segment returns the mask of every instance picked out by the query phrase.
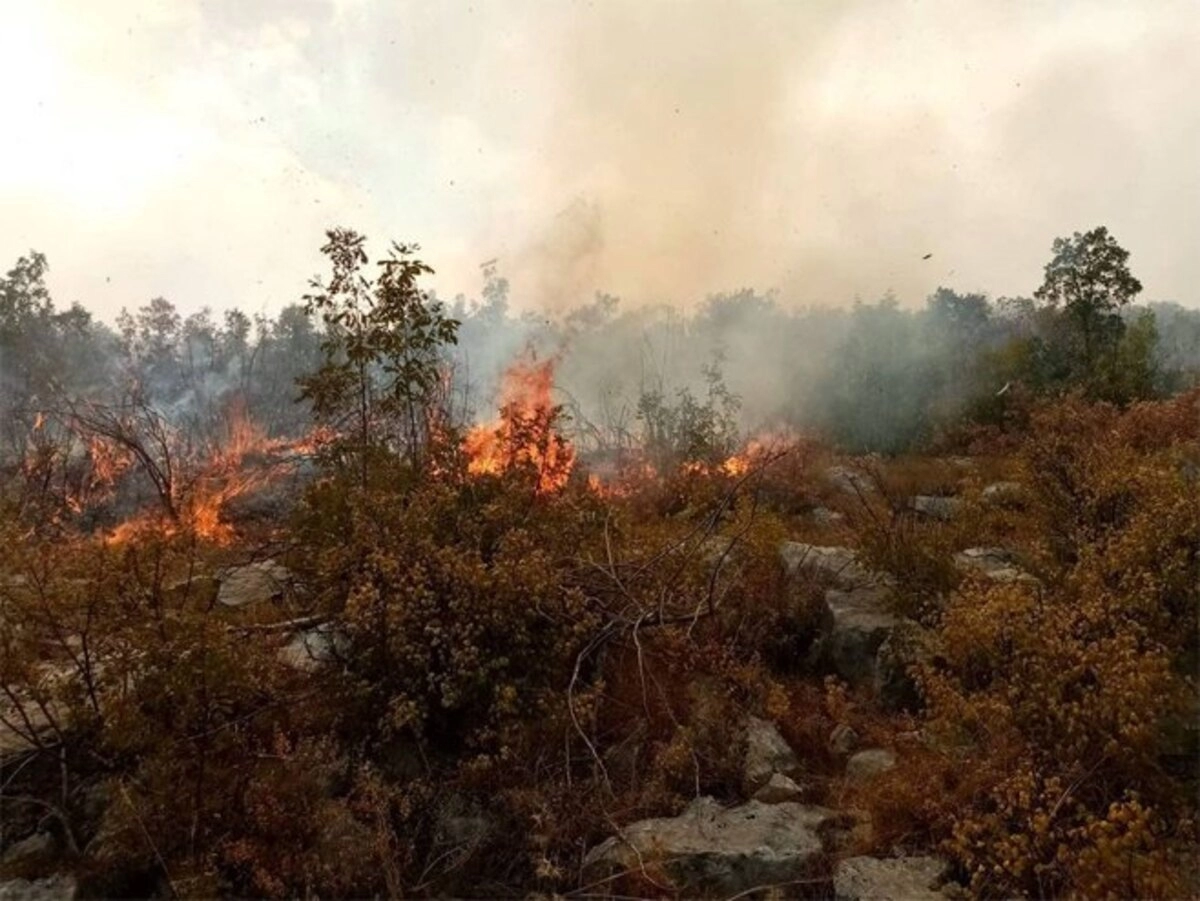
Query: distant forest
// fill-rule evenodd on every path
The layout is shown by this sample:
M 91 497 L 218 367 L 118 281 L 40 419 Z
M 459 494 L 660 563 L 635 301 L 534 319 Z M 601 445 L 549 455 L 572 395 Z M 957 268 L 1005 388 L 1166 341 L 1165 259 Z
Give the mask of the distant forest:
M 711 295 L 687 310 L 658 306 L 627 307 L 607 293 L 557 316 L 514 311 L 509 284 L 496 269 L 485 270 L 481 296 L 445 302 L 429 292 L 423 300 L 458 322 L 457 342 L 443 351 L 445 370 L 453 376 L 454 411 L 464 423 L 492 415 L 502 373 L 522 356 L 554 361 L 557 398 L 570 418 L 565 428 L 581 450 L 606 451 L 634 445 L 645 435 L 648 415 L 666 405 L 721 406 L 749 434 L 764 430 L 814 430 L 849 451 L 903 452 L 967 425 L 998 428 L 1019 411 L 1021 397 L 1074 390 L 1119 404 L 1168 395 L 1200 383 L 1200 311 L 1169 302 L 1135 303 L 1141 287 L 1129 272 L 1126 252 L 1102 228 L 1055 242 L 1043 286 L 1034 298 L 996 298 L 939 287 L 920 308 L 905 308 L 893 296 L 846 306 L 796 309 L 774 294 L 746 290 Z M 70 398 L 113 404 L 144 401 L 177 426 L 205 431 L 234 398 L 269 436 L 297 435 L 310 427 L 311 417 L 296 382 L 320 364 L 323 325 L 300 297 L 271 318 L 229 309 L 219 316 L 206 309 L 184 317 L 169 299 L 157 297 L 105 324 L 78 303 L 62 310 L 46 289 L 47 258 L 34 251 L 18 260 L 0 282 L 0 410 L 6 456 L 18 460 L 38 415 Z M 1101 270 L 1102 295 L 1091 296 L 1056 277 L 1082 261 Z

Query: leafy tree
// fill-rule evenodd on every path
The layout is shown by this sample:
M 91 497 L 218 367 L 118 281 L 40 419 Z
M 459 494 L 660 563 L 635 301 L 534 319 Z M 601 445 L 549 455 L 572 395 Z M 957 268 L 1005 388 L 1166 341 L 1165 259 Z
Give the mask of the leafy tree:
M 380 274 L 373 280 L 363 273 L 368 261 L 364 237 L 351 230 L 337 229 L 327 232 L 328 241 L 322 249 L 332 267 L 331 281 L 312 280 L 313 293 L 304 296 L 308 315 L 320 314 L 326 332 L 321 345 L 324 361 L 316 372 L 301 379 L 302 397 L 311 401 L 316 416 L 345 433 L 334 449 L 355 458 L 363 485 L 367 483 L 370 457 L 380 450 L 398 450 L 415 469 L 421 468 L 429 438 L 438 425 L 436 403 L 442 384 L 439 364 L 444 346 L 455 343 L 459 322 L 445 314 L 442 306 L 418 287 L 418 278 L 434 271 L 414 256 L 418 246 L 394 243 L 387 257 L 379 262 Z
M 1142 285 L 1131 273 L 1127 265 L 1129 254 L 1102 226 L 1083 234 L 1077 232 L 1070 238 L 1057 238 L 1052 245 L 1053 258 L 1046 266 L 1043 284 L 1035 292 L 1035 298 L 1050 309 L 1061 312 L 1066 329 L 1061 349 L 1067 354 L 1069 367 L 1075 380 L 1087 380 L 1102 355 L 1112 353 L 1123 335 L 1124 325 L 1119 312 L 1141 291 Z

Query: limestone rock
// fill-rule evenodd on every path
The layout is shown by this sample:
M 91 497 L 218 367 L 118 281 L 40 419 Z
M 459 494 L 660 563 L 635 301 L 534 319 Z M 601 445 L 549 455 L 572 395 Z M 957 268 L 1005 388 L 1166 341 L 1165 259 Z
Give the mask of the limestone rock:
M 911 498 L 910 506 L 913 511 L 924 517 L 944 522 L 949 521 L 958 513 L 962 505 L 962 501 L 958 498 L 941 496 L 926 496 L 922 495 Z
M 837 546 L 819 546 L 800 542 L 788 541 L 781 546 L 780 554 L 787 572 L 794 574 L 802 570 L 808 570 L 827 577 L 835 587 L 848 591 L 860 588 L 891 588 L 893 581 L 890 576 L 873 571 L 861 563 L 856 552 L 849 548 Z
M 905 857 L 889 859 L 880 859 L 868 857 L 854 857 L 842 861 L 837 865 L 834 875 L 834 897 L 839 901 L 933 901 L 947 897 L 937 886 L 946 878 L 950 866 L 945 860 L 934 857 Z
M 855 754 L 847 761 L 846 770 L 846 779 L 848 783 L 859 784 L 868 781 L 896 766 L 896 758 L 893 752 L 885 749 L 874 748 L 861 751 Z
M 873 486 L 870 476 L 857 469 L 844 465 L 836 465 L 827 468 L 824 473 L 825 480 L 844 493 L 856 496 L 865 495 L 873 490 Z
M 284 646 L 279 650 L 280 658 L 284 663 L 297 669 L 309 672 L 315 671 L 323 665 L 337 660 L 347 649 L 348 637 L 333 624 L 323 624 L 314 628 L 296 632 Z
M 593 877 L 638 869 L 641 865 L 662 872 L 682 891 L 691 895 L 701 892 L 731 895 L 758 887 L 813 877 L 826 850 L 823 834 L 836 822 L 836 815 L 827 809 L 790 802 L 770 805 L 755 801 L 725 810 L 713 798 L 698 798 L 680 816 L 635 822 L 585 855 L 584 867 Z
M 0 882 L 0 901 L 74 901 L 78 890 L 75 878 L 68 875 L 56 875 L 51 877 L 33 880 L 17 879 Z
M 268 602 L 279 599 L 287 593 L 292 579 L 290 570 L 273 560 L 264 560 L 229 568 L 221 574 L 217 599 L 220 604 L 229 607 L 237 607 Z
M 891 593 L 889 589 L 864 587 L 850 590 L 830 589 L 825 596 L 832 624 L 830 630 L 823 640 L 823 655 L 832 670 L 852 684 L 869 684 L 873 681 L 878 650 L 901 621 L 891 610 Z
M 779 550 L 785 567 L 793 577 L 807 571 L 821 576 L 834 586 L 825 592 L 826 612 L 823 616 L 823 631 L 814 656 L 830 669 L 854 684 L 870 683 L 873 677 L 876 653 L 900 619 L 890 611 L 894 581 L 890 575 L 872 570 L 861 562 L 854 550 L 838 546 L 820 546 L 797 542 L 785 542 Z
M 972 547 L 955 554 L 954 563 L 962 572 L 978 574 L 998 582 L 1022 582 L 1037 585 L 1040 581 L 1017 565 L 1015 553 L 1002 547 Z
M 746 723 L 746 749 L 743 776 L 744 789 L 748 794 L 752 794 L 768 783 L 773 775 L 781 774 L 790 778 L 799 778 L 802 773 L 802 767 L 794 751 L 771 722 L 751 715 Z
M 803 795 L 801 787 L 792 779 L 780 773 L 774 773 L 766 784 L 759 788 L 753 795 L 754 800 L 767 804 L 774 804 L 799 801 Z

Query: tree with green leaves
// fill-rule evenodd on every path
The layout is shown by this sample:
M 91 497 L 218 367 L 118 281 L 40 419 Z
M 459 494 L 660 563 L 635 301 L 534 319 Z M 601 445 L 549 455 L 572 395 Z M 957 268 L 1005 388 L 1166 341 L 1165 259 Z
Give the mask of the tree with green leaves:
M 313 292 L 304 297 L 308 315 L 319 314 L 324 328 L 321 367 L 299 380 L 303 399 L 311 400 L 315 416 L 340 434 L 333 447 L 341 459 L 353 459 L 365 488 L 371 460 L 381 452 L 396 452 L 416 470 L 427 460 L 428 441 L 437 425 L 438 403 L 443 387 L 441 362 L 445 346 L 456 343 L 458 324 L 417 284 L 420 277 L 434 271 L 415 256 L 419 246 L 393 243 L 388 256 L 377 263 L 381 270 L 375 279 L 368 276 L 365 237 L 345 228 L 327 231 L 328 241 L 322 249 L 333 271 L 328 284 L 319 278 L 312 280 Z
M 1124 325 L 1120 312 L 1143 289 L 1140 281 L 1133 276 L 1128 267 L 1129 252 L 1120 246 L 1103 225 L 1083 234 L 1076 232 L 1069 238 L 1056 238 L 1052 247 L 1053 257 L 1045 267 L 1044 282 L 1033 294 L 1045 307 L 1061 314 L 1060 322 L 1065 326 L 1061 350 L 1067 353 L 1067 365 L 1072 381 L 1089 381 L 1102 358 L 1113 354 L 1124 333 Z

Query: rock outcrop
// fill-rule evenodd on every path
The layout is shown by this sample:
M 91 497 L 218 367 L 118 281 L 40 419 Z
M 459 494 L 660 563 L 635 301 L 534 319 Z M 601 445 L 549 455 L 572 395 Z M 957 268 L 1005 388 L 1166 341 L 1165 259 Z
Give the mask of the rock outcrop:
M 802 777 L 803 769 L 795 752 L 782 736 L 774 724 L 766 720 L 752 716 L 747 719 L 746 734 L 746 749 L 743 774 L 743 788 L 747 795 L 752 795 L 769 782 L 774 775 L 778 774 L 794 780 Z
M 264 560 L 229 568 L 220 574 L 217 601 L 225 607 L 238 607 L 275 601 L 285 596 L 290 589 L 292 581 L 291 572 L 281 564 L 273 560 Z
M 836 824 L 836 815 L 827 809 L 795 803 L 764 804 L 755 800 L 727 810 L 711 797 L 698 798 L 677 817 L 643 820 L 632 824 L 588 853 L 583 864 L 593 878 L 624 872 L 635 873 L 641 869 L 670 880 L 684 894 L 709 893 L 729 896 L 755 888 L 813 877 L 819 871 L 826 849 L 825 833 Z
M 56 875 L 46 878 L 33 880 L 17 879 L 0 882 L 0 901 L 74 901 L 78 892 L 76 880 L 70 875 Z
M 929 519 L 945 522 L 952 520 L 961 509 L 962 502 L 959 498 L 944 496 L 929 496 L 921 495 L 910 498 L 910 508 L 916 513 Z
M 857 469 L 844 465 L 835 465 L 827 468 L 824 472 L 824 476 L 827 482 L 844 493 L 856 496 L 865 495 L 873 491 L 873 484 L 869 475 Z
M 950 871 L 946 860 L 934 857 L 904 857 L 888 859 L 865 857 L 854 857 L 842 861 L 837 865 L 834 875 L 834 896 L 837 901 L 938 901 L 947 897 L 938 887 Z
M 825 624 L 814 654 L 823 666 L 854 684 L 871 684 L 874 679 L 877 651 L 901 621 L 891 610 L 894 581 L 889 575 L 877 572 L 864 565 L 852 549 L 837 546 L 827 547 L 795 542 L 785 542 L 780 551 L 785 567 L 794 576 L 807 570 L 831 584 L 824 596 L 827 612 L 823 618 Z
M 309 672 L 315 671 L 325 664 L 335 661 L 345 653 L 349 644 L 347 635 L 331 622 L 296 632 L 279 651 L 280 658 L 284 663 L 297 669 Z
M 851 784 L 862 784 L 891 769 L 896 765 L 896 758 L 894 753 L 888 750 L 879 748 L 874 748 L 860 751 L 851 756 L 846 765 L 846 781 Z
M 768 781 L 754 793 L 753 799 L 766 804 L 774 804 L 800 801 L 803 797 L 803 789 L 792 779 L 780 773 L 775 773 Z
M 1038 579 L 1017 565 L 1015 553 L 1003 547 L 972 547 L 955 554 L 954 563 L 963 573 L 981 575 L 996 582 L 1025 582 L 1031 584 L 1040 584 Z

